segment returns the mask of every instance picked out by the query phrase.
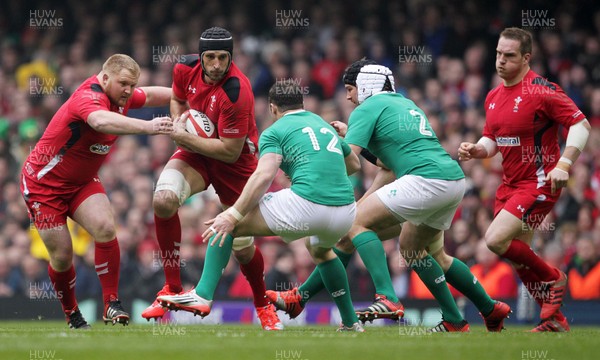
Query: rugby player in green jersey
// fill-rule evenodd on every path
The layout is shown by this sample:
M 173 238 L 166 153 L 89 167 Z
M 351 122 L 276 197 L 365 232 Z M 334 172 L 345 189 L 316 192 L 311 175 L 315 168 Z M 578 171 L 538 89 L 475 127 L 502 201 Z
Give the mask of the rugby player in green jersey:
M 356 311 L 362 321 L 383 318 L 399 319 L 404 313 L 404 308 L 394 292 L 381 239 L 386 239 L 398 234 L 401 223 L 400 248 L 404 260 L 419 276 L 440 304 L 442 312 L 442 321 L 430 331 L 437 332 L 469 331 L 469 326 L 460 313 L 448 288 L 446 281 L 474 302 L 484 318 L 488 331 L 502 331 L 504 320 L 511 311 L 508 305 L 491 299 L 464 263 L 446 254 L 443 249 L 443 232 L 448 229 L 465 192 L 464 172 L 442 147 L 422 110 L 410 100 L 394 92 L 393 74 L 389 69 L 368 60 L 362 60 L 352 64 L 343 75 L 348 100 L 358 106 L 350 115 L 348 127 L 338 121 L 333 124 L 357 155 L 367 149 L 367 158 L 382 167 L 373 185 L 359 202 L 356 220 L 348 234 L 337 246 L 336 253 L 346 265 L 355 247 L 375 283 L 376 299 L 371 306 Z M 322 288 L 318 274 L 314 272 L 300 288 L 282 292 L 267 291 L 267 295 L 279 310 L 284 310 L 292 317 L 297 316 L 311 297 Z
M 280 235 L 285 242 L 307 237 L 306 244 L 324 284 L 339 309 L 342 320 L 340 331 L 364 332 L 352 305 L 347 277 L 344 266 L 332 250 L 337 241 L 350 230 L 355 218 L 356 209 L 353 188 L 347 175 L 360 169 L 359 159 L 339 136 L 334 128 L 317 115 L 303 109 L 302 89 L 296 85 L 277 82 L 269 91 L 270 111 L 276 121 L 261 134 L 259 141 L 260 158 L 256 170 L 249 179 L 241 195 L 234 205 L 206 223 L 211 225 L 203 235 L 204 239 L 209 239 L 209 246 L 223 248 L 219 256 L 207 257 L 207 261 L 219 261 L 223 270 L 227 265 L 234 237 Z M 172 309 L 186 310 L 204 316 L 210 312 L 212 301 L 200 297 L 193 289 L 185 294 L 158 297 L 160 303 Z M 280 167 L 291 180 L 291 187 L 274 193 L 266 193 Z M 197 286 L 202 286 L 202 278 Z

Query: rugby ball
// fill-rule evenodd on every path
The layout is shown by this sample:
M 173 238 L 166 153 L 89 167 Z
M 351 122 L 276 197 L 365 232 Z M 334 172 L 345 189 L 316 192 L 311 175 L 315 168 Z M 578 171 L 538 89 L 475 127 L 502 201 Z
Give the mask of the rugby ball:
M 217 133 L 216 128 L 214 124 L 207 115 L 199 111 L 193 109 L 189 109 L 181 115 L 185 120 L 185 125 L 187 132 L 205 138 L 217 138 Z

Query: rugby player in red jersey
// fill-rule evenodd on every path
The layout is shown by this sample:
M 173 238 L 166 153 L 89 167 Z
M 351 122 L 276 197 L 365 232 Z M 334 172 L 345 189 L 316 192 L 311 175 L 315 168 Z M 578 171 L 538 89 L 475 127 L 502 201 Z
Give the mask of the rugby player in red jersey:
M 532 51 L 532 38 L 530 33 L 518 28 L 507 28 L 501 33 L 496 50 L 496 70 L 503 83 L 488 93 L 485 103 L 486 122 L 482 137 L 476 144 L 463 142 L 458 149 L 459 160 L 493 157 L 499 151 L 503 159 L 503 182 L 496 192 L 495 218 L 485 234 L 486 243 L 491 250 L 502 257 L 511 261 L 525 286 L 541 307 L 540 323 L 532 332 L 556 332 L 569 330 L 568 323 L 560 308 L 566 289 L 567 277 L 562 271 L 547 264 L 530 247 L 533 233 L 553 207 L 569 178 L 569 170 L 584 149 L 591 128 L 584 115 L 558 85 L 550 82 L 531 70 L 529 64 Z M 565 148 L 561 157 L 558 141 L 559 124 L 569 129 Z
M 174 125 L 169 117 L 159 117 L 149 121 L 126 117 L 128 109 L 146 106 L 166 106 L 171 98 L 171 89 L 166 87 L 136 87 L 140 73 L 139 65 L 128 55 L 116 54 L 106 60 L 100 73 L 89 78 L 79 87 L 54 115 L 44 133 L 25 161 L 21 178 L 21 191 L 32 219 L 48 251 L 50 258 L 48 273 L 66 316 L 70 329 L 85 329 L 90 328 L 79 310 L 75 296 L 76 275 L 73 265 L 73 249 L 66 221 L 69 216 L 88 231 L 95 238 L 95 268 L 101 283 L 104 304 L 103 318 L 105 322 L 128 324 L 129 314 L 125 312 L 118 298 L 120 255 L 112 210 L 107 196 L 97 174 L 111 147 L 120 134 L 170 134 Z
M 214 27 L 204 31 L 199 40 L 199 55 L 186 55 L 184 61 L 176 64 L 173 70 L 173 96 L 171 102 L 171 113 L 175 121 L 172 139 L 180 146 L 169 160 L 159 178 L 153 200 L 157 237 L 160 248 L 166 283 L 156 296 L 177 294 L 182 291 L 180 274 L 179 253 L 181 237 L 181 228 L 178 209 L 189 196 L 205 190 L 212 184 L 224 208 L 233 205 L 240 195 L 248 179 L 257 167 L 256 148 L 258 136 L 254 115 L 254 97 L 249 80 L 232 61 L 233 39 L 229 31 L 219 27 Z M 258 317 L 264 330 L 278 330 L 282 326 L 274 308 L 265 296 L 264 265 L 262 254 L 254 245 L 252 236 L 234 239 L 233 252 L 239 263 L 242 272 L 250 284 Z M 202 279 L 197 289 L 204 298 L 211 300 L 223 270 L 213 259 L 230 255 L 218 247 L 208 247 Z M 179 116 L 189 108 L 200 111 L 207 115 L 218 129 L 218 138 L 204 138 L 187 133 Z M 162 317 L 167 311 L 155 300 L 141 315 L 147 319 Z

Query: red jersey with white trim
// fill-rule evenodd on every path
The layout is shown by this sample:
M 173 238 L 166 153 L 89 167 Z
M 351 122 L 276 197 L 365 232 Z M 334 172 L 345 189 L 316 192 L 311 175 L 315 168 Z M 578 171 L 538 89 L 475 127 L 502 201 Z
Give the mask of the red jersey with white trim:
M 224 78 L 218 83 L 212 85 L 205 82 L 203 78 L 203 72 L 199 55 L 186 55 L 184 62 L 178 63 L 174 66 L 172 90 L 175 96 L 180 99 L 187 99 L 190 108 L 200 111 L 207 115 L 216 126 L 220 138 L 236 138 L 245 137 L 246 140 L 241 154 L 247 153 L 254 154 L 256 150 L 258 141 L 258 134 L 254 114 L 254 97 L 250 81 L 233 62 Z M 238 161 L 247 161 L 240 157 Z
M 568 128 L 586 117 L 557 84 L 551 82 L 530 70 L 519 84 L 507 87 L 502 84 L 489 92 L 485 100 L 486 120 L 483 135 L 495 141 L 503 159 L 502 165 L 504 172 L 503 180 L 504 184 L 512 186 L 534 186 L 540 188 L 552 185 L 544 180 L 546 176 L 556 165 L 560 157 L 560 150 L 558 142 L 558 129 L 560 124 Z
M 117 112 L 125 116 L 129 109 L 142 107 L 145 103 L 146 96 L 143 90 L 136 88 L 124 107 L 112 104 L 94 75 L 86 80 L 59 109 L 51 120 L 43 135 L 25 161 L 23 168 L 23 174 L 37 182 L 53 187 L 60 187 L 72 185 L 83 185 L 93 180 L 118 136 L 99 132 L 93 129 L 87 122 L 89 114 L 95 111 L 102 110 Z

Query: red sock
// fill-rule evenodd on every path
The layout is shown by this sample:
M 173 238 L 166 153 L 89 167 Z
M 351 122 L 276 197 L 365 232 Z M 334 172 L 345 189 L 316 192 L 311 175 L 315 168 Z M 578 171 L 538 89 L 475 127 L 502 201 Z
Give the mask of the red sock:
M 528 268 L 524 267 L 516 270 L 519 277 L 528 291 L 535 300 L 540 307 L 543 305 L 543 300 L 541 295 L 540 297 L 542 291 L 545 291 L 539 278 L 535 273 Z M 565 318 L 562 312 L 558 311 L 554 316 L 556 320 L 561 321 Z
M 533 273 L 530 269 L 526 267 L 521 267 L 523 268 L 516 269 L 517 274 L 530 294 L 541 308 L 543 304 L 542 297 L 538 295 L 543 291 L 542 283 L 535 273 Z
M 255 307 L 263 307 L 269 304 L 268 300 L 266 297 L 266 286 L 264 280 L 264 262 L 262 254 L 259 249 L 255 246 L 255 253 L 251 261 L 246 264 L 240 264 L 240 268 L 243 274 L 244 274 L 252 289 Z
M 118 298 L 119 273 L 120 269 L 120 251 L 117 239 L 116 238 L 108 242 L 103 243 L 99 242 L 95 242 L 95 269 L 100 281 L 102 290 L 104 303 L 108 302 L 112 296 Z
M 75 295 L 75 290 L 76 274 L 73 265 L 67 270 L 63 272 L 57 272 L 48 264 L 48 274 L 55 291 L 56 291 L 57 297 L 60 301 L 64 312 L 70 311 L 77 307 L 77 303 Z
M 181 241 L 181 223 L 177 212 L 172 217 L 165 219 L 154 215 L 157 238 L 159 245 L 166 282 L 169 286 L 170 290 L 174 292 L 181 292 L 182 286 L 180 272 L 180 256 L 179 252 Z
M 558 279 L 559 273 L 545 262 L 536 254 L 533 251 L 527 244 L 517 239 L 513 239 L 511 242 L 509 247 L 505 253 L 500 256 L 508 259 L 517 264 L 524 265 L 534 272 L 541 281 L 550 281 Z

